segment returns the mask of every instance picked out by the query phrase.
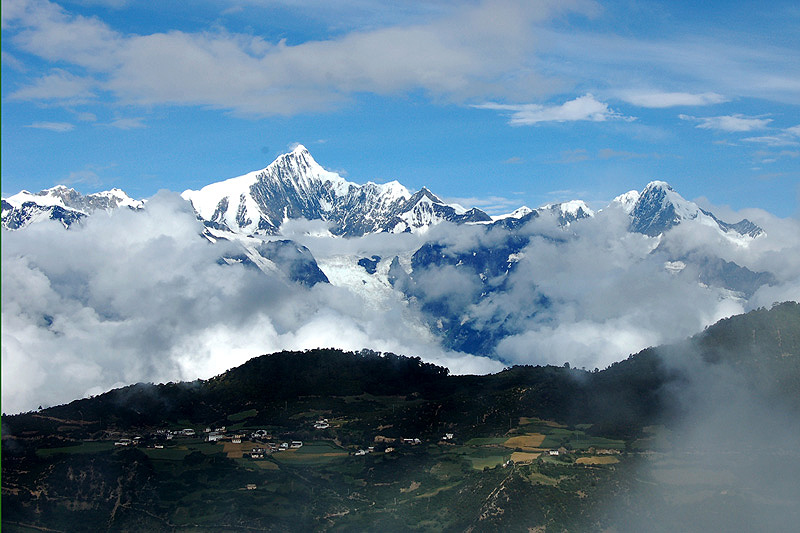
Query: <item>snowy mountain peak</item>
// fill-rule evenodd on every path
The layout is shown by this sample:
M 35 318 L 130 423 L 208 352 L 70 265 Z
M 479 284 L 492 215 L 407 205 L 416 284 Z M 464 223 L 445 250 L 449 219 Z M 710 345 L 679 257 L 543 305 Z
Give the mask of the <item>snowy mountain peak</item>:
M 500 215 L 495 215 L 491 217 L 494 222 L 509 219 L 520 219 L 535 211 L 527 206 L 522 206 L 513 211 L 513 212 Z
M 115 189 L 84 195 L 71 188 L 61 185 L 57 185 L 51 188 L 34 193 L 24 190 L 12 196 L 3 199 L 2 220 L 2 226 L 7 229 L 19 229 L 37 221 L 50 219 L 59 221 L 66 227 L 97 210 L 109 211 L 121 207 L 127 207 L 133 209 L 140 209 L 144 207 L 144 202 L 132 199 L 120 189 Z
M 627 192 L 614 198 L 611 203 L 611 206 L 618 206 L 622 208 L 626 213 L 630 214 L 634 208 L 640 196 L 639 191 L 635 190 L 631 190 Z
M 466 211 L 462 206 L 447 204 L 425 187 L 413 195 L 396 180 L 381 185 L 371 182 L 361 185 L 347 181 L 336 173 L 328 171 L 316 162 L 304 146 L 298 144 L 291 152 L 282 155 L 262 170 L 206 186 L 199 190 L 187 190 L 181 195 L 190 202 L 198 214 L 210 227 L 246 234 L 277 234 L 282 223 L 289 219 L 304 218 L 310 220 L 321 220 L 329 224 L 331 232 L 336 235 L 355 236 L 384 231 L 396 232 L 411 231 L 443 221 L 464 222 L 489 219 L 481 210 Z
M 427 187 L 424 186 L 418 191 L 410 198 L 409 202 L 415 204 L 419 202 L 428 200 L 434 203 L 439 204 L 445 204 L 440 198 L 430 191 Z
M 647 184 L 642 194 L 644 194 L 648 191 L 656 189 L 663 189 L 671 191 L 675 190 L 666 182 L 661 180 L 653 180 Z
M 310 157 L 310 153 L 304 145 L 298 143 L 292 150 L 291 154 L 308 154 Z
M 329 211 L 339 198 L 345 197 L 356 184 L 348 182 L 336 173 L 328 171 L 318 164 L 303 145 L 298 145 L 290 152 L 279 156 L 264 169 L 208 185 L 199 190 L 185 190 L 181 196 L 190 202 L 200 217 L 210 226 L 243 234 L 264 233 L 275 234 L 282 223 L 289 218 L 324 219 L 322 213 Z
M 632 218 L 630 230 L 652 236 L 655 236 L 668 230 L 682 221 L 694 219 L 698 216 L 699 207 L 695 204 L 684 199 L 665 182 L 661 181 L 653 181 L 648 184 L 639 196 L 630 213 Z
M 763 230 L 748 220 L 744 219 L 734 224 L 729 224 L 718 219 L 711 213 L 702 209 L 695 203 L 685 199 L 664 181 L 652 181 L 646 186 L 637 199 L 629 213 L 631 218 L 630 230 L 636 232 L 651 236 L 657 236 L 686 221 L 691 221 L 718 229 L 722 235 L 731 240 L 740 244 L 745 244 L 748 240 L 763 234 Z
M 565 202 L 546 204 L 539 209 L 556 211 L 565 216 L 569 216 L 573 217 L 582 218 L 594 216 L 594 211 L 590 209 L 584 201 L 580 200 L 574 200 Z
M 521 218 L 531 213 L 533 210 L 527 206 L 523 206 L 519 208 L 518 208 L 508 215 L 509 217 L 514 218 Z
M 594 217 L 595 213 L 588 206 L 583 200 L 573 200 L 567 202 L 547 204 L 535 210 L 540 214 L 549 213 L 557 218 L 559 225 L 568 227 L 571 223 L 581 219 Z

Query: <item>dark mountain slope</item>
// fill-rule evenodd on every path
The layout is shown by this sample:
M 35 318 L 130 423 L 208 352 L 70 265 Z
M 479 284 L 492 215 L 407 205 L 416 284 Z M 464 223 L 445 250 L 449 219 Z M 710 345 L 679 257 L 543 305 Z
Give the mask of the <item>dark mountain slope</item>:
M 449 376 L 446 369 L 408 357 L 364 351 L 356 353 L 324 349 L 263 355 L 210 380 L 156 385 L 138 384 L 61 406 L 3 418 L 3 528 L 7 530 L 298 531 L 529 531 L 617 531 L 722 530 L 737 522 L 754 529 L 778 530 L 798 520 L 797 491 L 784 481 L 797 474 L 797 416 L 800 304 L 785 303 L 722 321 L 681 344 L 647 349 L 598 373 L 564 367 L 517 366 L 490 376 Z M 302 449 L 275 452 L 260 461 L 242 454 L 265 443 L 248 434 L 258 430 L 269 432 L 268 440 L 306 442 Z M 229 439 L 224 445 L 177 433 L 180 428 L 221 427 L 255 441 L 236 445 Z M 115 446 L 113 440 L 143 436 L 138 447 Z M 312 428 L 319 418 L 331 419 L 328 428 Z M 166 428 L 176 432 L 175 440 L 164 441 Z

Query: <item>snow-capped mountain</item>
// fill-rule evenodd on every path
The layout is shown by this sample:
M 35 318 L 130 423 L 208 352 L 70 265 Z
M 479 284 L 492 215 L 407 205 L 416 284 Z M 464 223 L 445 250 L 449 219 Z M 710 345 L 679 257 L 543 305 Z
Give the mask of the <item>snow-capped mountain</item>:
M 508 219 L 510 218 L 515 219 L 519 219 L 533 212 L 533 210 L 527 206 L 522 206 L 513 211 L 513 212 L 501 215 L 491 216 L 492 220 L 496 222 L 497 221 Z
M 179 236 L 208 241 L 170 246 L 153 234 L 152 250 L 144 256 L 130 253 L 139 262 L 174 249 L 179 253 L 166 264 L 182 272 L 169 287 L 181 287 L 195 275 L 204 281 L 196 292 L 205 295 L 205 285 L 218 284 L 215 303 L 231 293 L 247 302 L 248 315 L 268 315 L 278 343 L 306 337 L 324 339 L 346 337 L 352 323 L 355 339 L 373 339 L 373 314 L 393 331 L 406 327 L 448 350 L 510 361 L 528 351 L 553 350 L 554 358 L 577 342 L 591 353 L 598 339 L 607 335 L 648 344 L 647 330 L 674 315 L 682 318 L 681 327 L 691 328 L 726 309 L 760 302 L 792 280 L 750 258 L 765 247 L 742 248 L 766 233 L 747 219 L 730 225 L 685 199 L 663 181 L 618 196 L 604 212 L 596 213 L 582 200 L 548 204 L 532 209 L 524 206 L 506 215 L 490 217 L 482 211 L 447 202 L 425 187 L 413 193 L 398 182 L 355 184 L 321 167 L 301 145 L 263 169 L 175 196 L 161 195 L 143 204 L 116 190 L 84 196 L 63 186 L 33 194 L 25 191 L 3 200 L 2 227 L 15 230 L 41 219 L 58 219 L 66 227 L 97 211 L 123 207 L 140 210 L 141 227 L 123 217 L 108 217 L 109 232 L 70 231 L 69 241 L 91 240 L 82 250 L 95 249 L 97 236 L 134 229 L 145 242 L 153 227 L 180 227 Z M 24 231 L 6 235 L 8 242 L 30 252 Z M 54 242 L 60 238 L 45 230 L 34 242 Z M 324 223 L 284 225 L 289 220 L 303 218 Z M 212 337 L 237 339 L 243 326 L 235 323 L 230 337 Z M 383 238 L 343 239 L 384 232 Z M 626 309 L 634 309 L 630 320 L 616 318 Z M 228 293 L 229 287 L 253 287 L 253 299 L 249 289 Z M 54 270 L 51 278 L 61 284 L 64 276 Z M 105 256 L 97 261 L 97 270 L 105 269 Z M 320 324 L 345 317 L 333 327 Z M 127 248 L 110 248 L 125 256 Z M 661 297 L 665 305 L 648 305 Z M 392 235 L 412 231 L 414 236 Z M 284 325 L 296 321 L 294 330 Z M 438 223 L 437 231 L 425 230 Z
M 554 216 L 558 222 L 558 225 L 565 227 L 571 223 L 581 219 L 593 217 L 595 213 L 586 203 L 581 200 L 575 200 L 561 203 L 549 203 L 535 209 L 523 206 L 510 213 L 491 217 L 494 223 L 500 223 L 508 227 L 527 221 L 534 217 L 548 214 Z
M 632 212 L 640 196 L 640 192 L 636 190 L 631 190 L 614 198 L 610 204 L 610 206 L 619 207 L 629 214 Z
M 121 207 L 127 207 L 133 209 L 140 209 L 144 207 L 144 202 L 132 199 L 126 193 L 119 189 L 84 195 L 71 188 L 60 185 L 33 194 L 24 190 L 19 193 L 2 200 L 2 226 L 7 229 L 20 229 L 34 222 L 47 219 L 58 220 L 66 227 L 97 210 L 109 210 Z
M 442 221 L 473 222 L 492 220 L 479 209 L 466 210 L 456 205 L 447 204 L 425 188 L 412 195 L 405 187 L 395 181 L 384 184 L 368 183 L 360 185 L 347 181 L 337 174 L 323 169 L 313 158 L 306 148 L 300 145 L 291 152 L 281 156 L 265 168 L 245 175 L 209 185 L 199 190 L 187 190 L 181 195 L 190 202 L 199 216 L 210 226 L 242 234 L 277 234 L 282 223 L 289 219 L 322 220 L 331 224 L 331 232 L 336 235 L 357 236 L 375 232 L 395 232 L 414 231 Z
M 316 162 L 306 148 L 301 145 L 279 157 L 264 169 L 208 185 L 198 190 L 187 190 L 181 193 L 207 227 L 240 235 L 279 235 L 281 224 L 290 219 L 322 220 L 327 223 L 333 235 L 351 237 L 380 232 L 398 233 L 423 231 L 432 225 L 447 221 L 457 223 L 498 224 L 510 229 L 524 225 L 531 219 L 545 215 L 554 216 L 559 226 L 566 227 L 577 220 L 594 217 L 594 212 L 581 200 L 549 204 L 533 209 L 523 206 L 509 214 L 491 217 L 477 208 L 468 209 L 456 204 L 447 203 L 425 187 L 413 194 L 397 181 L 381 184 L 370 182 L 360 185 L 346 180 L 336 173 L 326 170 Z M 718 229 L 728 239 L 743 244 L 764 233 L 762 229 L 746 219 L 733 224 L 725 222 L 681 196 L 663 181 L 652 181 L 642 192 L 630 191 L 614 199 L 610 205 L 622 209 L 632 218 L 628 230 L 655 237 L 684 222 L 699 223 Z M 144 202 L 133 200 L 120 189 L 85 195 L 62 185 L 36 193 L 23 191 L 2 201 L 2 226 L 7 229 L 18 229 L 38 220 L 57 219 L 66 227 L 98 209 L 108 210 L 123 206 L 141 210 Z
M 556 216 L 560 226 L 567 226 L 571 223 L 581 219 L 593 217 L 595 215 L 594 211 L 590 209 L 586 203 L 580 200 L 575 200 L 566 202 L 551 204 L 546 204 L 536 210 L 541 214 L 548 212 Z
M 631 217 L 630 230 L 650 236 L 656 236 L 669 230 L 682 222 L 691 221 L 716 228 L 731 240 L 740 241 L 751 239 L 763 234 L 763 230 L 749 220 L 744 219 L 734 224 L 723 222 L 711 213 L 700 208 L 697 204 L 686 200 L 666 183 L 662 181 L 654 181 L 649 183 L 638 196 L 632 195 L 633 191 L 619 197 L 614 201 L 626 209 L 632 204 L 629 211 Z

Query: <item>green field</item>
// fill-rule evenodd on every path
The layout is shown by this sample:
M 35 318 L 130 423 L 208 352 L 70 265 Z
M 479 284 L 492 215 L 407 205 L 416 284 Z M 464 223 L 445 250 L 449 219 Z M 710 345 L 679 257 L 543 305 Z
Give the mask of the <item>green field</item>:
M 480 437 L 474 438 L 468 440 L 465 444 L 469 446 L 478 446 L 497 445 L 502 446 L 508 439 L 508 437 Z
M 241 422 L 247 419 L 257 416 L 258 412 L 256 409 L 251 409 L 239 412 L 227 416 L 227 419 L 232 422 Z
M 325 441 L 320 441 L 304 444 L 301 448 L 275 452 L 272 456 L 276 462 L 301 466 L 310 466 L 327 464 L 349 456 L 348 451 L 341 448 L 332 443 Z
M 103 441 L 99 442 L 83 442 L 77 445 L 64 447 L 52 448 L 40 448 L 35 451 L 38 457 L 49 457 L 58 454 L 88 454 L 112 450 L 115 448 L 114 443 L 109 441 Z

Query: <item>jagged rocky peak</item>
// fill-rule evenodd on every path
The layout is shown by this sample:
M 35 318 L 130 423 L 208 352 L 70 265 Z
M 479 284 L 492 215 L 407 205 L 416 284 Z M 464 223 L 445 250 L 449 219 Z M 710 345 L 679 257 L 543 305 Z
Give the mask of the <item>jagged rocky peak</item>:
M 441 204 L 445 204 L 440 198 L 430 191 L 427 187 L 423 186 L 420 190 L 415 193 L 409 200 L 409 204 L 415 204 L 421 201 L 428 200 L 434 203 Z
M 571 223 L 581 219 L 594 217 L 595 213 L 586 203 L 581 200 L 574 200 L 566 202 L 547 204 L 536 210 L 542 213 L 548 212 L 556 216 L 559 225 L 567 226 Z
M 637 190 L 631 190 L 614 198 L 611 203 L 612 206 L 617 206 L 623 209 L 626 213 L 630 214 L 633 210 L 640 196 L 640 192 Z
M 25 190 L 4 200 L 12 206 L 19 206 L 28 202 L 34 203 L 40 206 L 48 206 L 57 205 L 68 208 L 80 210 L 87 214 L 97 209 L 112 209 L 122 206 L 126 206 L 138 209 L 143 207 L 145 203 L 130 198 L 125 192 L 116 188 L 106 191 L 84 195 L 73 189 L 60 184 L 36 193 L 31 193 Z
M 734 224 L 730 224 L 720 220 L 711 213 L 702 209 L 695 203 L 685 199 L 664 181 L 651 181 L 639 195 L 629 212 L 631 219 L 629 230 L 651 236 L 657 236 L 686 221 L 695 221 L 718 228 L 723 234 L 732 239 L 753 238 L 763 234 L 763 230 L 749 220 L 744 219 Z M 624 208 L 634 196 L 627 192 L 628 198 L 619 202 Z
M 413 195 L 396 180 L 381 185 L 371 182 L 361 185 L 347 181 L 337 174 L 326 170 L 316 162 L 304 146 L 298 145 L 291 152 L 280 156 L 263 170 L 209 185 L 197 191 L 187 189 L 182 196 L 191 202 L 196 212 L 209 226 L 242 234 L 278 234 L 285 220 L 302 218 L 328 222 L 332 234 L 346 236 L 359 236 L 369 233 L 415 231 L 443 221 L 466 222 L 491 220 L 486 214 L 479 210 L 467 210 L 455 204 L 447 204 L 425 187 Z
M 115 189 L 84 195 L 71 188 L 61 185 L 34 193 L 24 190 L 19 193 L 2 200 L 2 226 L 6 229 L 20 229 L 32 223 L 42 220 L 56 220 L 62 223 L 67 228 L 77 221 L 97 210 L 109 211 L 121 207 L 127 207 L 133 209 L 140 209 L 144 208 L 144 202 L 132 199 L 120 189 Z
M 492 221 L 497 221 L 509 218 L 515 219 L 519 219 L 524 217 L 534 211 L 527 206 L 523 206 L 514 210 L 513 212 L 501 215 L 497 215 L 492 217 Z
M 688 202 L 673 190 L 665 181 L 653 181 L 648 184 L 637 199 L 630 213 L 632 219 L 630 229 L 633 231 L 651 236 L 655 236 L 672 228 L 683 220 L 696 218 L 699 209 Z

